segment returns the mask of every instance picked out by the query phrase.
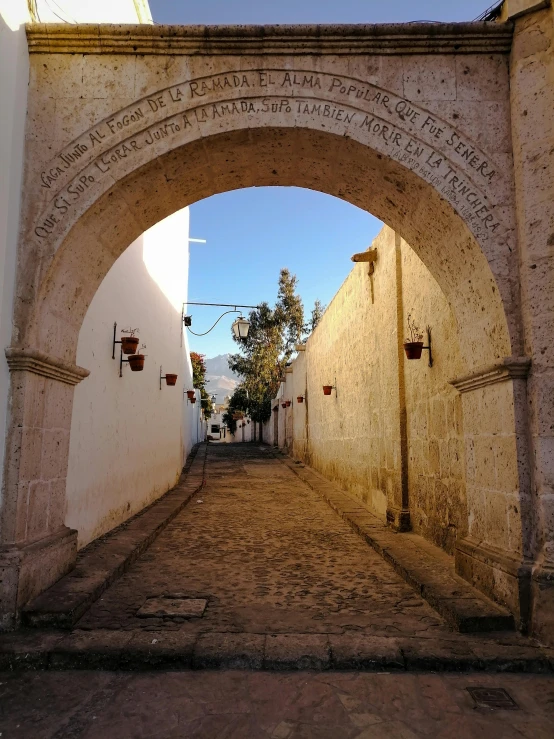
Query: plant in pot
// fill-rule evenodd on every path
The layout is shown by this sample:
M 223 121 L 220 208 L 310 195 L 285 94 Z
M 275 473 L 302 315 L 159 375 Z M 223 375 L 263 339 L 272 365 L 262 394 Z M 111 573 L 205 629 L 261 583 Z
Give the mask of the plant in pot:
M 136 353 L 131 355 L 130 355 L 128 360 L 131 370 L 135 372 L 144 370 L 144 363 L 146 355 L 142 353 Z M 142 345 L 141 350 L 146 348 L 146 345 Z
M 139 338 L 134 333 L 138 333 L 138 329 L 129 328 L 122 330 L 122 333 L 128 333 L 130 336 L 121 336 L 121 345 L 123 354 L 128 355 L 134 355 L 137 350 L 139 342 Z
M 415 323 L 410 313 L 407 320 L 408 324 L 409 336 L 403 344 L 407 359 L 411 360 L 414 359 L 420 359 L 423 348 L 423 333 Z

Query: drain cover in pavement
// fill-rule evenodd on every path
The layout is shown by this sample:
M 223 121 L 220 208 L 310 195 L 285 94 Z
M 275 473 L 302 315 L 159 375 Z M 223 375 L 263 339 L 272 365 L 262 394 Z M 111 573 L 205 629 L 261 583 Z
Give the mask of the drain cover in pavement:
M 507 692 L 506 690 L 499 688 L 468 687 L 467 689 L 474 701 L 477 707 L 493 709 L 499 709 L 518 710 L 519 707 Z
M 203 616 L 207 603 L 207 599 L 179 598 L 163 596 L 150 598 L 145 602 L 137 612 L 137 616 L 145 618 L 152 617 L 165 617 L 198 618 Z

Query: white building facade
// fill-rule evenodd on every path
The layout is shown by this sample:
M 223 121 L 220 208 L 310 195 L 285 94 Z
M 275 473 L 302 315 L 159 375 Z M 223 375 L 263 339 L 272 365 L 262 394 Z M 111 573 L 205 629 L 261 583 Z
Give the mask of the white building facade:
M 91 373 L 76 389 L 72 412 L 65 525 L 78 531 L 78 547 L 82 547 L 132 516 L 175 485 L 191 447 L 206 436 L 205 422 L 201 420 L 199 392 L 195 404 L 188 402 L 184 391 L 192 388 L 192 375 L 187 338 L 182 322 L 182 307 L 187 299 L 189 252 L 189 211 L 187 207 L 154 226 L 128 247 L 113 266 L 94 297 L 81 327 L 76 362 Z M 44 0 L 0 0 L 0 97 L 3 109 L 0 118 L 0 341 L 3 348 L 12 344 L 12 314 L 21 195 L 24 178 L 24 141 L 29 67 L 25 24 L 31 22 L 152 23 L 147 0 L 98 0 L 94 3 L 71 0 L 49 3 Z M 146 344 L 144 370 L 134 373 L 126 361 L 120 376 L 120 344 L 113 345 L 114 323 L 118 342 L 124 328 L 138 329 L 139 345 Z M 0 362 L 0 427 L 2 431 L 0 466 L 3 470 L 4 432 L 9 416 L 9 371 L 6 362 Z M 178 375 L 174 387 L 159 378 L 167 373 Z

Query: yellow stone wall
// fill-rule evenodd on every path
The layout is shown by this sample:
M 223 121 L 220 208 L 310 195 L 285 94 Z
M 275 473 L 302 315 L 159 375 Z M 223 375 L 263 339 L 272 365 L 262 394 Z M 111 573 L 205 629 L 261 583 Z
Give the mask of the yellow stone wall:
M 462 367 L 454 318 L 440 287 L 411 248 L 386 226 L 371 245 L 379 252 L 372 285 L 366 262 L 356 265 L 328 307 L 321 322 L 293 363 L 282 390 L 283 398 L 292 400 L 292 406 L 284 411 L 279 403 L 279 415 L 286 413 L 287 438 L 281 435 L 278 444 L 360 498 L 365 504 L 384 519 L 388 508 L 402 508 L 403 458 L 404 448 L 404 488 L 408 488 L 412 528 L 453 554 L 456 537 L 465 533 L 466 518 L 463 426 L 460 394 L 447 382 L 460 374 Z M 403 347 L 409 310 L 421 327 L 432 326 L 434 366 L 429 369 L 426 351 L 419 361 L 405 361 Z M 323 384 L 337 385 L 330 398 L 323 395 Z M 296 402 L 299 395 L 307 396 L 303 404 Z

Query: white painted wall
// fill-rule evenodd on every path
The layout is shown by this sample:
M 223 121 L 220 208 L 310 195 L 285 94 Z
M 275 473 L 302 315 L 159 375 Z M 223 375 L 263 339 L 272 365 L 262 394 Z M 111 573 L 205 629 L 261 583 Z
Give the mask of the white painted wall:
M 74 23 L 152 23 L 152 17 L 147 0 L 34 0 L 33 20 L 44 23 L 50 22 L 57 23 L 63 22 Z
M 27 106 L 27 91 L 29 63 L 24 25 L 29 19 L 26 0 L 0 0 L 0 218 L 0 347 L 2 351 L 11 344 L 13 302 L 16 266 L 16 254 L 19 224 L 23 162 L 25 121 Z M 3 356 L 0 360 L 0 478 L 3 470 L 5 432 L 7 420 L 9 389 L 9 369 Z
M 24 155 L 24 139 L 29 69 L 29 62 L 25 29 L 25 24 L 32 21 L 51 22 L 67 21 L 117 23 L 152 23 L 148 0 L 96 0 L 92 3 L 81 0 L 37 0 L 33 3 L 26 0 L 0 0 L 0 351 L 11 345 L 12 337 L 12 319 L 13 301 L 16 272 L 16 257 L 21 199 Z M 0 358 L 0 478 L 3 472 L 5 433 L 9 409 L 9 371 L 6 361 Z
M 76 363 L 91 370 L 91 375 L 76 387 L 72 419 L 68 476 L 66 525 L 78 530 L 80 547 L 119 524 L 167 491 L 176 483 L 186 456 L 195 442 L 204 438 L 204 428 L 199 419 L 200 399 L 198 391 L 196 404 L 187 403 L 183 391 L 192 387 L 192 372 L 186 335 L 182 328 L 181 309 L 187 298 L 189 211 L 184 208 L 147 231 L 121 255 L 100 286 L 88 310 L 80 332 Z M 116 360 L 112 359 L 113 321 L 118 323 L 117 339 L 122 328 L 138 327 L 140 342 L 147 344 L 145 366 L 143 372 L 133 372 L 124 364 L 123 377 L 119 377 L 119 344 L 116 348 Z M 166 372 L 178 373 L 177 386 L 159 385 L 160 364 Z

